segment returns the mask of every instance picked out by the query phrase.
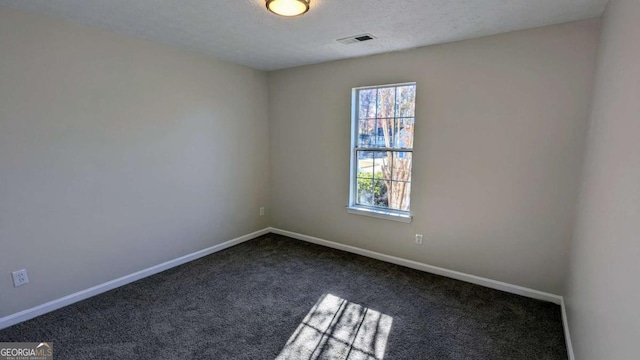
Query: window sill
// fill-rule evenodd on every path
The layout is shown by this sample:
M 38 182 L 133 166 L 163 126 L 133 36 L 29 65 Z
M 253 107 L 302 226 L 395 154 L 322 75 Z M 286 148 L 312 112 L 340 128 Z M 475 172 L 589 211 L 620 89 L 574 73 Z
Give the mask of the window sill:
M 367 208 L 348 206 L 346 209 L 347 213 L 377 218 L 387 220 L 400 222 L 407 223 L 411 223 L 412 219 L 412 216 L 408 214 L 403 214 L 381 210 L 376 210 Z

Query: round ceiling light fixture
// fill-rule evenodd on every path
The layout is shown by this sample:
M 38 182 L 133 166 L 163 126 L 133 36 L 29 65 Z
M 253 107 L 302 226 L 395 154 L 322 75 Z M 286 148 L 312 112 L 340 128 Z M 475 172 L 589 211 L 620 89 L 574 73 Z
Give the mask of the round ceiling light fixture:
M 269 11 L 282 16 L 288 17 L 292 17 L 301 15 L 305 13 L 309 10 L 310 6 L 310 0 L 266 0 L 266 6 Z

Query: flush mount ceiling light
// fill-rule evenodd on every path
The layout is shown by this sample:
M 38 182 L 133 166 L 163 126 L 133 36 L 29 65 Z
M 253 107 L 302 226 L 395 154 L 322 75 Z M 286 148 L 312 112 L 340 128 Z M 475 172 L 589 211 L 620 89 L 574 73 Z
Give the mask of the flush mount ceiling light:
M 301 15 L 305 13 L 309 10 L 310 6 L 309 7 L 310 0 L 266 0 L 266 6 L 269 11 L 282 16 L 291 17 Z

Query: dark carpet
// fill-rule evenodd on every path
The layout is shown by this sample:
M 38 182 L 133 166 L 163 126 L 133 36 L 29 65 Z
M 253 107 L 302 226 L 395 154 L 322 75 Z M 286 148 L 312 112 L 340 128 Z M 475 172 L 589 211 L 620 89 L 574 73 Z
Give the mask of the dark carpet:
M 228 249 L 0 331 L 0 342 L 53 341 L 55 359 L 275 359 L 308 313 L 324 296 L 331 295 L 362 306 L 391 318 L 391 326 L 385 339 L 384 359 L 509 359 L 567 359 L 559 306 L 335 250 L 272 234 L 268 234 Z

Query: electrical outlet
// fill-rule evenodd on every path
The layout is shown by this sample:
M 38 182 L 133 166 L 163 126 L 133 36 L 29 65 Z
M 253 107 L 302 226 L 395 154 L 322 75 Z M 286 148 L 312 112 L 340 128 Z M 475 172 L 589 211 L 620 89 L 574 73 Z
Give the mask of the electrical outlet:
M 418 245 L 422 245 L 423 243 L 423 235 L 421 234 L 416 234 L 415 237 L 415 243 Z
M 12 272 L 12 276 L 14 285 L 14 287 L 18 287 L 24 285 L 26 285 L 29 281 L 27 271 L 26 269 L 22 269 L 17 271 Z
M 265 214 L 265 209 L 264 207 L 260 207 L 259 212 L 260 216 L 264 216 Z

